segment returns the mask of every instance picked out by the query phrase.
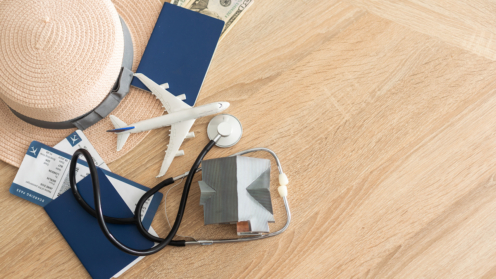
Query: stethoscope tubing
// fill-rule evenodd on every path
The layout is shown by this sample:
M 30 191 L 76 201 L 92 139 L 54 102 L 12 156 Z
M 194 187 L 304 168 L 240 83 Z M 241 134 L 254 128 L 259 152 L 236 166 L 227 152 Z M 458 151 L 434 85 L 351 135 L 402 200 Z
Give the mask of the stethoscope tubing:
M 90 214 L 96 218 L 102 231 L 108 240 L 114 245 L 121 250 L 132 255 L 143 256 L 153 254 L 159 251 L 168 245 L 173 246 L 205 245 L 242 242 L 265 239 L 271 237 L 279 235 L 287 229 L 291 221 L 291 214 L 286 196 L 283 196 L 283 200 L 286 211 L 287 218 L 284 227 L 275 232 L 262 235 L 242 238 L 228 239 L 198 240 L 193 241 L 177 240 L 171 240 L 176 234 L 182 220 L 187 199 L 195 172 L 201 170 L 200 165 L 204 157 L 213 146 L 218 138 L 210 141 L 197 158 L 190 171 L 180 176 L 166 179 L 158 184 L 143 195 L 138 202 L 134 213 L 134 217 L 126 218 L 116 218 L 103 215 L 101 207 L 100 188 L 97 171 L 90 153 L 84 149 L 80 149 L 75 152 L 72 159 L 69 172 L 70 184 L 73 194 L 80 205 Z M 142 209 L 145 203 L 149 198 L 160 190 L 185 176 L 187 176 L 180 203 L 177 217 L 171 230 L 165 239 L 153 235 L 146 230 L 142 223 Z M 146 238 L 154 242 L 159 243 L 155 247 L 143 250 L 136 250 L 126 246 L 119 242 L 110 232 L 106 226 L 105 222 L 116 224 L 135 224 L 142 235 Z M 84 155 L 88 163 L 93 186 L 94 201 L 96 210 L 86 203 L 77 189 L 75 178 L 75 171 L 79 155 Z M 272 155 L 276 161 L 277 166 L 280 174 L 284 174 L 278 157 L 272 150 L 265 148 L 254 148 L 243 151 L 230 155 L 237 156 L 259 151 L 265 151 Z

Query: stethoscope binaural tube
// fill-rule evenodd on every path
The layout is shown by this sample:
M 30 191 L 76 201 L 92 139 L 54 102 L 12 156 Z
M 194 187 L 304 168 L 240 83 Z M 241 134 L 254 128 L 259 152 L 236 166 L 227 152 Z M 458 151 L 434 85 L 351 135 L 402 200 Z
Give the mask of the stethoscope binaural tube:
M 174 181 L 173 179 L 167 179 L 145 193 L 140 200 L 137 205 L 134 218 L 115 218 L 104 216 L 102 210 L 99 181 L 96 167 L 90 153 L 84 149 L 78 149 L 74 154 L 71 161 L 69 172 L 70 185 L 73 193 L 79 204 L 92 215 L 93 211 L 103 233 L 110 242 L 119 249 L 129 254 L 137 256 L 146 256 L 158 252 L 168 245 L 177 246 L 185 246 L 185 241 L 172 241 L 178 230 L 183 217 L 188 196 L 193 178 L 201 163 L 204 157 L 220 138 L 220 134 L 217 137 L 209 142 L 198 156 L 188 174 L 183 191 L 177 215 L 171 230 L 165 239 L 158 238 L 150 234 L 143 226 L 141 222 L 141 210 L 147 199 L 161 189 Z M 108 229 L 105 223 L 107 219 L 112 223 L 124 224 L 135 223 L 142 234 L 149 239 L 160 244 L 148 249 L 140 250 L 133 249 L 119 242 L 111 233 Z M 95 211 L 86 203 L 77 190 L 76 181 L 76 171 L 77 161 L 80 155 L 84 156 L 88 164 L 93 187 L 93 191 Z

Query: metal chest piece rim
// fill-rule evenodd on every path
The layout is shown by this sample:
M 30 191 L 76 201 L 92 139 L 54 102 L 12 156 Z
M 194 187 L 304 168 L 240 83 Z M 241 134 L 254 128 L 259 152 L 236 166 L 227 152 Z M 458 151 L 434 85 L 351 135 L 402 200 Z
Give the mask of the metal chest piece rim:
M 238 143 L 242 136 L 243 131 L 242 126 L 240 122 L 237 118 L 232 115 L 228 114 L 220 114 L 211 119 L 207 127 L 207 134 L 209 139 L 212 140 L 219 134 L 219 129 L 220 129 L 222 137 L 217 141 L 216 146 L 225 148 L 233 146 Z M 230 132 L 223 132 L 228 129 L 231 128 Z

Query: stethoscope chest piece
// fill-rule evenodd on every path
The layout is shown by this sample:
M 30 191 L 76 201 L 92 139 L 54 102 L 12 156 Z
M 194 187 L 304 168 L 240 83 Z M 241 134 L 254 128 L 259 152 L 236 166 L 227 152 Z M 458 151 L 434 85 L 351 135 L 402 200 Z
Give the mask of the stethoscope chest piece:
M 230 147 L 236 144 L 241 139 L 243 131 L 242 126 L 240 122 L 237 118 L 232 115 L 226 114 L 221 114 L 214 117 L 209 123 L 207 129 L 207 134 L 210 140 L 212 140 L 220 134 L 222 137 L 217 141 L 216 146 L 221 147 Z

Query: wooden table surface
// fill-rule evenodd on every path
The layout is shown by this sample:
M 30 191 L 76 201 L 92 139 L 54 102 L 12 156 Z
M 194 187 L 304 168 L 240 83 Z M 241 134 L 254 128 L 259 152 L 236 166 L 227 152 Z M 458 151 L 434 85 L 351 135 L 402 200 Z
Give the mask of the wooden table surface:
M 496 2 L 487 0 L 445 1 L 408 0 L 358 1 L 314 0 L 257 0 L 221 43 L 217 51 L 198 101 L 199 105 L 221 100 L 231 102 L 228 112 L 238 117 L 244 126 L 244 136 L 238 145 L 228 149 L 213 148 L 207 158 L 215 158 L 253 147 L 266 147 L 276 151 L 290 180 L 288 198 L 293 215 L 292 223 L 286 233 L 271 239 L 249 243 L 183 248 L 168 247 L 159 253 L 146 258 L 124 274 L 121 278 L 240 278 L 495 278 L 496 271 Z M 47 215 L 41 208 L 7 192 L 18 169 L 0 162 L 0 278 L 85 278 L 89 276 Z M 149 187 L 160 181 L 154 178 L 160 167 L 168 140 L 166 128 L 152 132 L 136 149 L 109 166 L 117 173 Z M 200 191 L 194 182 L 179 234 L 202 238 L 235 237 L 235 227 L 227 225 L 203 225 L 203 209 L 199 204 Z M 198 120 L 193 128 L 197 136 L 183 145 L 186 155 L 174 161 L 168 174 L 178 174 L 187 170 L 207 140 L 206 128 L 209 118 Z M 276 223 L 270 226 L 274 232 L 283 225 L 286 217 L 281 199 L 277 195 L 277 172 L 272 168 L 272 192 Z M 167 206 L 170 216 L 175 216 L 182 187 L 177 187 L 169 193 Z M 162 202 L 153 225 L 162 237 L 168 232 Z

